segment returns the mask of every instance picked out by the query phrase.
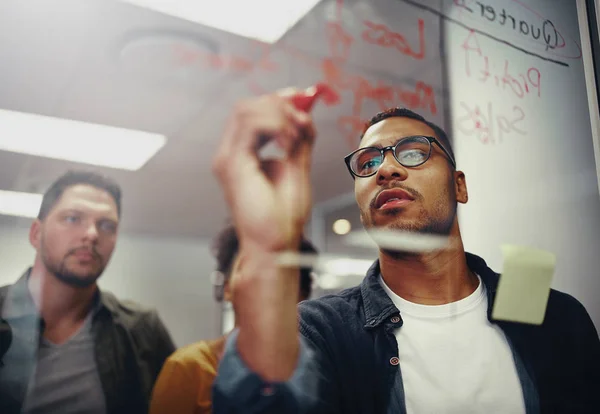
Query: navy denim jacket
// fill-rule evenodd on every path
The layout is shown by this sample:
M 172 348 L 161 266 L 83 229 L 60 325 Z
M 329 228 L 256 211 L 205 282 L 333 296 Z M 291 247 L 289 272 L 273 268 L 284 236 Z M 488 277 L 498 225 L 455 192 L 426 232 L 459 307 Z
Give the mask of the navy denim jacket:
M 326 413 L 361 414 L 406 413 L 400 365 L 395 364 L 399 348 L 393 331 L 402 325 L 401 315 L 378 281 L 379 263 L 375 261 L 361 285 L 336 294 L 303 303 L 299 305 L 301 342 L 300 357 L 294 374 L 287 382 L 270 384 L 248 369 L 236 351 L 237 331 L 230 335 L 213 390 L 213 410 L 214 414 L 235 413 Z M 584 308 L 575 298 L 552 289 L 543 325 L 537 326 L 491 320 L 491 313 L 499 275 L 492 271 L 481 258 L 467 253 L 467 259 L 470 269 L 479 274 L 486 287 L 488 298 L 488 319 L 499 326 L 505 334 L 511 347 L 522 387 L 527 414 L 540 413 L 600 413 L 600 342 L 596 329 Z

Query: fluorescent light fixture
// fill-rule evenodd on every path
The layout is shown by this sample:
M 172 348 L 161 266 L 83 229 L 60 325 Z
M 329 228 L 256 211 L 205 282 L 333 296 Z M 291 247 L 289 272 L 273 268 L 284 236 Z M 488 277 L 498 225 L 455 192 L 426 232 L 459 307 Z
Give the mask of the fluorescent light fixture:
M 5 215 L 18 216 L 32 218 L 37 218 L 42 201 L 43 195 L 41 194 L 26 193 L 0 190 L 0 214 Z
M 275 43 L 293 26 L 315 6 L 321 0 L 220 0 L 216 1 L 198 0 L 121 0 L 127 3 L 214 28 L 268 43 Z
M 165 145 L 166 139 L 163 135 L 102 125 L 0 109 L 0 150 L 70 161 L 100 166 L 134 171 L 139 169 Z

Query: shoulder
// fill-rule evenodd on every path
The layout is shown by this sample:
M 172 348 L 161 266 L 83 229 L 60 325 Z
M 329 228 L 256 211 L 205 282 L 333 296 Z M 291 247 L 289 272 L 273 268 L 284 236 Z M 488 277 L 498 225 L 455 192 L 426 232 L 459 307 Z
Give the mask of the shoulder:
M 562 325 L 566 323 L 571 324 L 575 323 L 577 325 L 582 322 L 587 323 L 592 322 L 584 306 L 576 299 L 572 296 L 568 294 L 554 289 L 550 289 L 547 305 L 546 314 L 543 325 L 547 327 L 556 328 L 558 324 Z M 483 259 L 470 253 L 466 253 L 468 263 L 470 268 L 479 274 L 487 288 L 496 291 L 501 275 L 490 269 Z
M 208 364 L 211 365 L 216 365 L 217 357 L 213 352 L 211 348 L 211 341 L 200 341 L 185 346 L 176 350 L 168 359 L 169 363 L 186 366 L 194 365 L 201 366 Z
M 0 307 L 9 297 L 8 301 L 15 300 L 23 300 L 24 296 L 29 295 L 27 285 L 27 281 L 26 277 L 28 273 L 27 271 L 23 276 L 21 276 L 18 280 L 11 284 L 4 285 L 0 287 Z
M 213 381 L 216 376 L 219 361 L 218 357 L 213 351 L 211 343 L 215 341 L 200 341 L 188 345 L 178 349 L 168 357 L 163 368 L 163 375 L 167 375 L 172 379 L 176 377 L 186 378 L 195 383 L 199 382 L 209 384 Z
M 7 295 L 10 285 L 6 285 L 8 286 L 4 286 L 0 287 L 0 318 L 6 316 L 5 309 L 5 303 Z
M 134 330 L 161 329 L 162 323 L 156 309 L 151 307 L 147 307 L 131 300 L 124 300 L 118 299 L 115 295 L 110 292 L 104 291 L 100 291 L 100 298 L 101 304 L 121 323 L 127 328 Z
M 544 348 L 544 353 L 552 353 L 559 356 L 564 360 L 567 353 L 574 357 L 580 354 L 589 356 L 590 351 L 600 359 L 600 343 L 597 331 L 591 318 L 582 303 L 572 296 L 563 292 L 551 289 L 549 295 L 543 322 L 539 325 L 534 325 L 505 322 L 501 323 L 506 333 L 514 339 L 522 342 L 527 348 L 540 350 Z
M 2 304 L 4 301 L 9 290 L 12 285 L 5 285 L 1 287 L 0 288 L 0 306 L 1 308 Z
M 572 296 L 566 293 L 557 290 L 551 289 L 548 301 L 546 316 L 544 324 L 552 325 L 552 327 L 561 326 L 570 330 L 587 329 L 595 329 L 587 311 L 581 302 Z

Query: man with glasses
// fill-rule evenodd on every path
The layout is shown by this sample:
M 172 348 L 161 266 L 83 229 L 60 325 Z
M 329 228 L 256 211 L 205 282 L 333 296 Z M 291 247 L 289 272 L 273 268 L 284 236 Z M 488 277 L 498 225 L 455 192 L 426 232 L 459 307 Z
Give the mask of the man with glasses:
M 492 320 L 490 315 L 499 278 L 482 259 L 464 251 L 457 218 L 457 203 L 467 203 L 468 195 L 465 174 L 457 169 L 449 140 L 443 130 L 409 110 L 395 108 L 372 117 L 354 152 L 344 159 L 352 177 L 362 223 L 367 230 L 386 230 L 448 236 L 448 245 L 426 253 L 380 247 L 379 255 L 360 286 L 300 305 L 297 317 L 298 269 L 279 266 L 277 259 L 283 251 L 297 251 L 310 210 L 310 168 L 314 131 L 310 116 L 294 108 L 289 94 L 302 92 L 288 90 L 239 103 L 231 119 L 214 162 L 214 171 L 222 185 L 240 236 L 240 260 L 232 275 L 237 328 L 229 337 L 214 388 L 213 403 L 214 413 L 591 413 L 600 411 L 600 342 L 592 321 L 582 305 L 569 295 L 551 290 L 543 325 L 537 326 Z M 267 138 L 276 140 L 287 153 L 283 160 L 261 160 L 257 151 Z

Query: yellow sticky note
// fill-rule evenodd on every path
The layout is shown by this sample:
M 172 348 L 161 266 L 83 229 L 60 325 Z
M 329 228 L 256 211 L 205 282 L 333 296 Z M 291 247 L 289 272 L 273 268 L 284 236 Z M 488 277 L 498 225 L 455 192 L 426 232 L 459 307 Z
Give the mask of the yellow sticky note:
M 556 258 L 553 253 L 529 247 L 509 245 L 502 245 L 504 259 L 503 273 L 500 277 L 492 313 L 492 319 L 539 325 L 543 322 L 556 264 Z

